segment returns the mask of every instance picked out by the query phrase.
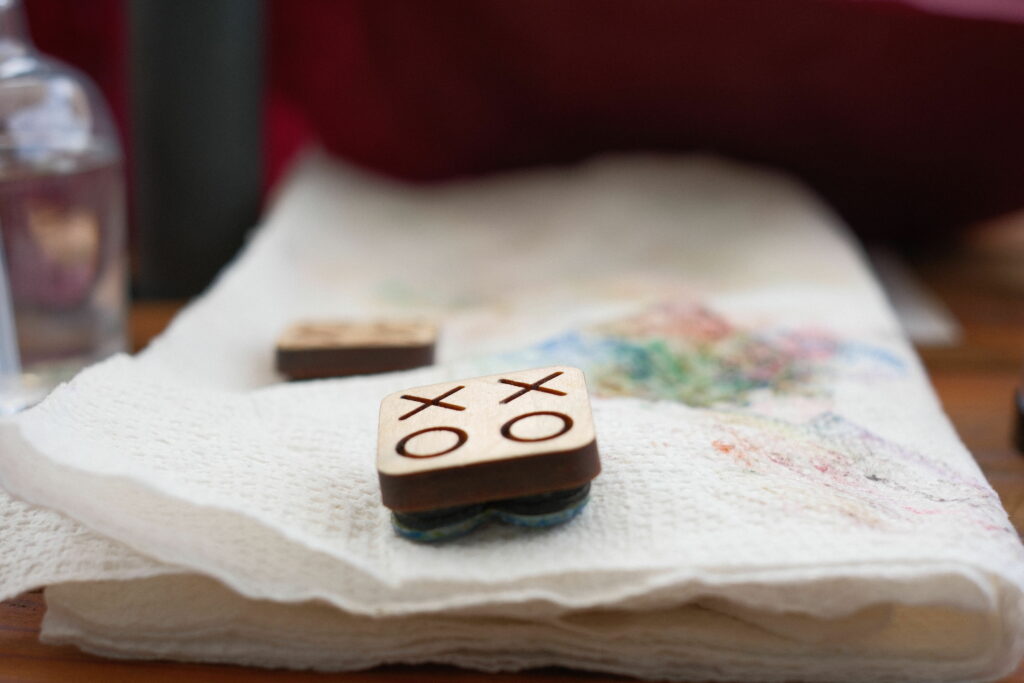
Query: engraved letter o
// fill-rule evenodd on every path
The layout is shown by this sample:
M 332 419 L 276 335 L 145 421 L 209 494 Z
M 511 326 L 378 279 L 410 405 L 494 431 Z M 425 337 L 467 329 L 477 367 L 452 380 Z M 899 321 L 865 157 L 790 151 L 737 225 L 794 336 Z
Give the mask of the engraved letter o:
M 519 442 L 537 442 L 544 441 L 556 438 L 568 432 L 573 427 L 573 421 L 571 417 L 562 413 L 553 411 L 538 411 L 524 414 L 511 419 L 504 424 L 501 428 L 501 435 L 508 439 Z M 510 431 L 514 424 L 523 419 L 530 417 L 543 415 L 553 416 L 560 419 L 563 424 L 562 428 L 558 431 L 550 435 L 536 438 L 524 438 L 516 436 Z
M 468 436 L 464 430 L 452 427 L 431 427 L 411 433 L 400 440 L 396 446 L 396 452 L 401 456 L 413 458 L 426 458 L 437 457 L 451 452 L 459 448 L 466 443 Z M 411 453 L 406 450 L 407 443 L 412 439 L 420 435 L 434 431 L 446 431 L 454 433 L 457 437 L 456 443 L 452 446 L 444 450 L 434 453 L 423 454 Z

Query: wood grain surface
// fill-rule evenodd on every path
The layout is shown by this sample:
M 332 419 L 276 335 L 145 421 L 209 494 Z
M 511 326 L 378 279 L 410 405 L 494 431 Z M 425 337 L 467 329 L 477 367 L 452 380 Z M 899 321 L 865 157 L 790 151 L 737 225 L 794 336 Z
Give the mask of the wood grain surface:
M 1024 291 L 992 277 L 985 265 L 961 257 L 918 264 L 917 270 L 964 325 L 964 341 L 956 347 L 920 350 L 935 387 L 960 434 L 1001 497 L 1018 531 L 1024 530 L 1024 457 L 1011 448 L 1012 398 L 1024 361 Z M 223 682 L 262 681 L 340 681 L 346 683 L 406 682 L 428 680 L 468 682 L 503 680 L 527 680 L 545 683 L 565 683 L 585 681 L 622 681 L 631 679 L 559 670 L 539 670 L 519 674 L 491 675 L 445 667 L 382 667 L 370 671 L 328 675 L 299 672 L 268 671 L 238 667 L 154 662 L 123 662 L 99 659 L 67 647 L 52 647 L 38 643 L 38 631 L 45 607 L 41 592 L 33 592 L 0 604 L 0 683 L 56 682 L 107 683 L 138 681 L 153 683 L 184 680 Z M 130 321 L 135 348 L 141 347 L 168 322 L 180 305 L 176 302 L 137 303 Z M 1024 668 L 1003 682 L 1024 683 Z
M 435 324 L 419 320 L 382 319 L 378 320 L 338 320 L 300 321 L 287 328 L 278 339 L 276 353 L 277 371 L 291 379 L 314 379 L 386 372 L 409 369 L 433 364 L 435 345 L 438 331 Z
M 577 488 L 591 481 L 600 471 L 595 432 L 583 371 L 569 366 L 551 366 L 489 376 L 462 379 L 402 390 L 386 396 L 381 402 L 378 436 L 377 466 L 384 504 L 395 511 L 412 512 L 433 510 Z

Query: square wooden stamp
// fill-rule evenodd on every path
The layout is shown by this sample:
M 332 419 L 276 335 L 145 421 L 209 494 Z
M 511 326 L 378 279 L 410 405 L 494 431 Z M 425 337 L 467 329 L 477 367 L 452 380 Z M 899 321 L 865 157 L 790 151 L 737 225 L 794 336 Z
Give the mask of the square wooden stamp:
M 405 320 L 371 320 L 367 321 L 306 321 L 291 325 L 278 339 L 276 351 L 276 366 L 280 373 L 293 380 L 337 377 L 402 370 L 433 364 L 437 331 L 436 326 L 428 322 Z
M 577 492 L 601 472 L 592 416 L 583 373 L 577 368 L 557 366 L 441 383 L 397 392 L 383 399 L 380 411 L 377 462 L 383 504 L 398 513 L 450 512 L 464 506 L 497 503 L 496 511 L 528 518 L 532 512 L 554 511 L 562 503 L 550 496 L 557 492 Z

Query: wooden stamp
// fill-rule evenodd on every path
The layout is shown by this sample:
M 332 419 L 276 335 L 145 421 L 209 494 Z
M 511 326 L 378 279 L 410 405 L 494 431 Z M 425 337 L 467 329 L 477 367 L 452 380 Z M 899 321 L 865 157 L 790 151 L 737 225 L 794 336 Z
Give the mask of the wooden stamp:
M 381 403 L 377 463 L 383 503 L 394 512 L 395 526 L 401 534 L 419 540 L 435 540 L 466 532 L 491 517 L 527 526 L 546 526 L 571 518 L 585 506 L 590 481 L 601 471 L 593 422 L 583 373 L 577 368 L 558 366 L 507 373 L 408 389 L 386 397 Z
M 409 369 L 433 364 L 437 327 L 421 321 L 379 320 L 375 321 L 310 321 L 298 323 L 286 329 L 277 342 L 276 365 L 279 372 L 292 380 L 338 377 Z

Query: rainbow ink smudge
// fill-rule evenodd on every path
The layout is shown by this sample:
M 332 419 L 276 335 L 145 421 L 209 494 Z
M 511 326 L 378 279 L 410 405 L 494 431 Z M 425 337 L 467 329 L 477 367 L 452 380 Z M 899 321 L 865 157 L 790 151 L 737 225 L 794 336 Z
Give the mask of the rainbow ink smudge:
M 765 390 L 778 394 L 813 396 L 827 393 L 828 380 L 839 360 L 877 375 L 903 374 L 903 361 L 883 349 L 840 341 L 826 331 L 805 329 L 743 329 L 704 306 L 690 302 L 664 304 L 631 317 L 559 336 L 534 347 L 523 360 L 540 365 L 557 362 L 575 365 L 585 370 L 591 390 L 600 397 L 628 396 L 656 400 L 671 400 L 695 407 L 722 405 L 746 405 L 754 392 Z

